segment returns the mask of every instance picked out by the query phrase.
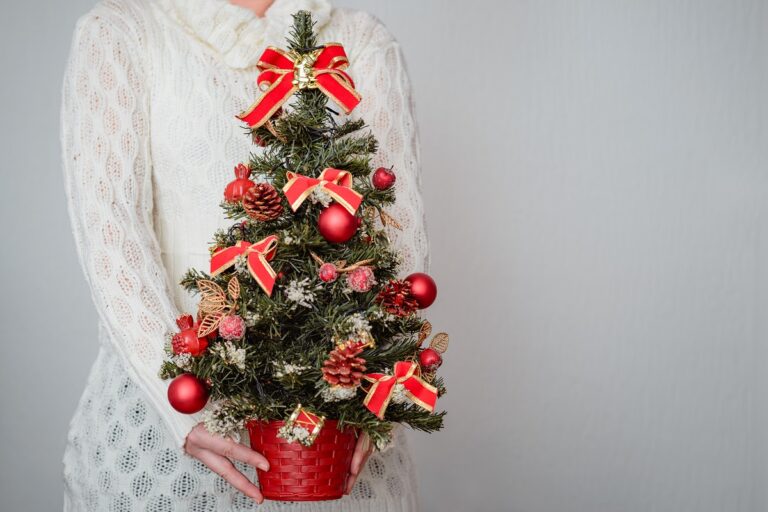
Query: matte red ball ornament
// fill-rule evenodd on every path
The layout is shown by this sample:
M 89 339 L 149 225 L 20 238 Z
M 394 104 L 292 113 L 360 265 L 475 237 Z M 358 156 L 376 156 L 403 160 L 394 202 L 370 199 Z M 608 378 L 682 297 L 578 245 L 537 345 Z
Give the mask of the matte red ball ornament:
M 337 203 L 333 203 L 323 210 L 318 217 L 318 228 L 320 233 L 328 242 L 335 243 L 344 243 L 351 239 L 355 234 L 359 226 L 359 219 L 355 216 L 349 213 L 344 207 Z
M 426 308 L 433 304 L 437 295 L 437 287 L 435 281 L 428 275 L 424 273 L 413 273 L 404 279 L 412 284 L 410 293 L 413 298 L 416 299 L 420 309 Z
M 419 363 L 423 370 L 429 372 L 433 372 L 439 368 L 443 362 L 442 357 L 438 352 L 431 348 L 426 348 L 419 353 Z
M 203 409 L 208 401 L 209 392 L 204 382 L 191 373 L 186 373 L 178 376 L 171 382 L 168 388 L 167 394 L 170 405 L 176 410 L 181 413 L 188 414 L 193 414 Z
M 251 172 L 250 168 L 241 163 L 234 169 L 236 178 L 226 186 L 224 193 L 225 200 L 228 202 L 237 202 L 241 201 L 244 193 L 256 184 L 249 179 Z
M 392 170 L 384 167 L 380 167 L 375 170 L 372 176 L 372 183 L 374 187 L 379 190 L 387 190 L 394 186 L 396 180 L 396 176 Z

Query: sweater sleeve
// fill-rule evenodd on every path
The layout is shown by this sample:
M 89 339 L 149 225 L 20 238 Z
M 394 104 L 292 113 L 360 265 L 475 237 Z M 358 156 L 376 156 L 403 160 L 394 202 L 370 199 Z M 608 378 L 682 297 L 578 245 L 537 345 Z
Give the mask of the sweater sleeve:
M 419 138 L 410 81 L 401 47 L 382 24 L 376 18 L 364 13 L 357 13 L 365 19 L 356 21 L 356 27 L 365 26 L 365 30 L 355 30 L 360 39 L 351 59 L 350 71 L 363 98 L 354 115 L 366 121 L 379 143 L 379 150 L 372 163 L 374 167 L 392 167 L 396 175 L 395 191 L 397 202 L 386 210 L 401 226 L 402 230 L 387 227 L 388 234 L 402 257 L 401 271 L 403 275 L 418 271 L 426 270 L 429 262 L 429 252 L 421 190 Z
M 161 261 L 159 245 L 152 227 L 153 198 L 149 138 L 147 75 L 143 65 L 141 33 L 134 20 L 113 12 L 105 12 L 103 8 L 93 11 L 78 22 L 65 75 L 62 94 L 61 133 L 64 178 L 70 217 L 78 253 L 102 326 L 132 379 L 140 386 L 169 428 L 179 446 L 183 445 L 187 434 L 197 421 L 196 417 L 179 414 L 170 407 L 166 398 L 167 386 L 157 375 L 164 356 L 164 337 L 173 327 L 177 313 L 171 297 L 167 274 Z

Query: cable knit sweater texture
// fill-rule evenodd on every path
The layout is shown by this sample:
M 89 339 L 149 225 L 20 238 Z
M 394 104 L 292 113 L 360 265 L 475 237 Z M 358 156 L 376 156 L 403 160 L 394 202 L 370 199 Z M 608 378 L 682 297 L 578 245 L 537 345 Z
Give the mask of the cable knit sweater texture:
M 350 55 L 350 71 L 364 99 L 353 115 L 364 118 L 381 144 L 374 165 L 395 165 L 397 202 L 391 211 L 405 229 L 389 233 L 403 255 L 403 274 L 425 269 L 428 257 L 419 180 L 419 149 L 409 83 L 400 47 L 378 20 L 365 13 L 332 7 L 326 0 L 276 0 L 263 19 L 224 0 L 105 0 L 78 21 L 63 87 L 62 126 L 63 163 L 70 214 L 78 252 L 99 315 L 100 351 L 71 425 L 64 460 L 66 485 L 65 510 L 82 511 L 214 512 L 258 509 L 266 511 L 408 511 L 418 509 L 413 470 L 403 436 L 398 434 L 394 448 L 371 457 L 351 496 L 336 502 L 298 504 L 273 502 L 258 506 L 182 451 L 183 440 L 200 417 L 177 414 L 166 402 L 166 386 L 156 375 L 164 354 L 164 338 L 180 311 L 195 311 L 195 301 L 176 284 L 187 267 L 207 268 L 209 239 L 216 229 L 227 225 L 219 206 L 224 185 L 233 178 L 232 168 L 255 149 L 235 116 L 257 97 L 255 64 L 265 45 L 283 46 L 293 11 L 306 8 L 314 13 L 321 41 L 341 41 Z M 238 463 L 238 467 L 253 479 L 254 471 Z

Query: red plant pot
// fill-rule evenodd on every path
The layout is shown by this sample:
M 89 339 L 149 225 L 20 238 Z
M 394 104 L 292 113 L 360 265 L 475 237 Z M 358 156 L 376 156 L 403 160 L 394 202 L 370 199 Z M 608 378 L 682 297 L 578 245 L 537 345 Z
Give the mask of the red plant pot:
M 265 456 L 271 465 L 269 471 L 257 470 L 261 491 L 266 499 L 284 501 L 317 501 L 338 499 L 342 497 L 348 476 L 357 438 L 357 430 L 348 426 L 343 430 L 338 429 L 336 420 L 327 420 L 311 447 L 306 447 L 297 442 L 289 442 L 277 436 L 279 429 L 284 425 L 284 421 L 252 421 L 247 424 L 251 447 Z

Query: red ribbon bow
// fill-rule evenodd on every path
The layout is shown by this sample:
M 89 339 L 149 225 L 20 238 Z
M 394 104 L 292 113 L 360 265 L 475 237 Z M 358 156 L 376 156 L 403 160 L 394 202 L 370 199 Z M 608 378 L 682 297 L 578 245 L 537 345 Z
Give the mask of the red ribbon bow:
M 429 411 L 433 412 L 437 398 L 437 389 L 419 377 L 419 366 L 414 362 L 396 362 L 393 375 L 374 373 L 365 375 L 365 379 L 373 384 L 369 390 L 364 402 L 368 409 L 375 414 L 378 418 L 383 419 L 386 409 L 389 404 L 397 384 L 402 384 L 405 395 L 416 404 Z
M 328 43 L 321 48 L 305 54 L 284 51 L 273 47 L 268 47 L 261 56 L 257 65 L 261 72 L 257 79 L 260 89 L 266 87 L 264 94 L 245 112 L 236 116 L 252 127 L 259 127 L 269 119 L 293 93 L 300 89 L 309 88 L 318 88 L 343 108 L 347 114 L 359 104 L 361 97 L 354 88 L 354 83 L 349 75 L 343 71 L 348 67 L 349 61 L 341 44 L 337 43 Z
M 314 189 L 319 187 L 327 193 L 353 215 L 362 202 L 362 195 L 351 188 L 352 182 L 352 176 L 349 172 L 333 168 L 325 168 L 318 178 L 312 178 L 288 171 L 286 174 L 288 181 L 282 189 L 293 211 L 297 210 L 306 198 L 310 196 Z
M 211 274 L 215 276 L 234 266 L 239 256 L 246 255 L 247 266 L 251 274 L 267 295 L 271 295 L 276 278 L 276 274 L 268 262 L 272 260 L 276 250 L 278 239 L 275 235 L 271 235 L 256 243 L 251 243 L 244 241 L 239 241 L 233 246 L 219 250 L 213 253 L 210 263 Z

